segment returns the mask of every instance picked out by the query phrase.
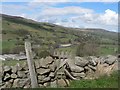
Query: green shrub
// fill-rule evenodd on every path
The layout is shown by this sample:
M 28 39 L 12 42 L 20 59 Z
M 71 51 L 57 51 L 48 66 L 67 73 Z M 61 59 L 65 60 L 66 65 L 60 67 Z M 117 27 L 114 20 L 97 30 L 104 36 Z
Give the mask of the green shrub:
M 44 58 L 48 56 L 50 56 L 50 51 L 43 49 L 45 50 L 42 50 L 38 48 L 34 48 L 33 51 L 34 52 L 36 53 L 36 57 L 40 58 Z
M 16 34 L 20 36 L 30 35 L 29 31 L 22 29 L 18 29 L 20 30 L 16 30 L 15 33 Z
M 15 54 L 19 54 L 21 52 L 25 52 L 25 50 L 24 46 L 16 46 L 10 50 L 10 53 Z
M 80 57 L 85 56 L 94 56 L 99 54 L 99 50 L 98 52 L 99 48 L 99 45 L 92 43 L 88 43 L 90 42 L 86 43 L 81 43 L 78 47 L 76 51 L 76 55 L 78 56 L 82 56 Z

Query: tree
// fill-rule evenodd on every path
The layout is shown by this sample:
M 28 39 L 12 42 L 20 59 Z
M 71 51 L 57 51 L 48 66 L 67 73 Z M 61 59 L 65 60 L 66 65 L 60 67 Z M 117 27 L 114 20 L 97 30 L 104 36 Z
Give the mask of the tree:
M 81 43 L 78 47 L 76 53 L 77 56 L 84 56 L 84 47 L 85 43 Z
M 99 54 L 99 50 L 98 52 L 99 48 L 99 46 L 97 44 L 87 43 L 83 43 L 79 45 L 77 49 L 76 54 L 78 56 L 94 56 Z
M 98 40 L 100 39 L 92 36 L 88 36 L 90 37 L 85 37 L 84 36 L 83 41 L 82 40 L 76 51 L 76 55 L 79 56 L 92 56 L 100 54 L 99 53 L 99 43 L 97 42 L 101 42 Z

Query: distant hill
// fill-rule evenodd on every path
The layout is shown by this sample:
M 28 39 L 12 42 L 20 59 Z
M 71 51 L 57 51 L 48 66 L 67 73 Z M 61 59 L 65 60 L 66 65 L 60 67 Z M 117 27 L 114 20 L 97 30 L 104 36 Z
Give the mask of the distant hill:
M 71 28 L 60 26 L 54 24 L 42 22 L 37 22 L 33 20 L 24 18 L 23 17 L 11 16 L 3 14 L 1 14 L 2 18 L 2 29 L 3 49 L 6 51 L 11 49 L 9 48 L 13 48 L 18 45 L 18 46 L 22 46 L 24 45 L 24 41 L 26 37 L 26 35 L 30 35 L 32 39 L 32 41 L 35 45 L 39 45 L 38 44 L 42 47 L 42 49 L 51 47 L 52 46 L 57 47 L 57 45 L 62 44 L 66 44 L 70 43 L 75 44 L 82 42 L 83 40 L 90 39 L 89 36 L 96 38 L 94 39 L 98 39 L 98 43 L 107 44 L 117 44 L 118 40 L 117 38 L 117 34 L 116 32 L 112 32 L 104 30 L 104 29 L 86 28 Z M 87 37 L 89 38 L 86 38 Z

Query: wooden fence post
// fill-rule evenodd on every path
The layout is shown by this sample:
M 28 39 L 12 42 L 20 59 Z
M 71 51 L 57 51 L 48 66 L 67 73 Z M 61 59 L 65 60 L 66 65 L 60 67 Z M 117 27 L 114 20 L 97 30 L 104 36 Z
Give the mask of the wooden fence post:
M 34 88 L 38 87 L 37 79 L 34 65 L 32 53 L 31 47 L 31 43 L 28 41 L 26 41 L 25 44 L 25 48 L 27 59 L 29 71 L 31 80 L 31 84 L 32 88 Z

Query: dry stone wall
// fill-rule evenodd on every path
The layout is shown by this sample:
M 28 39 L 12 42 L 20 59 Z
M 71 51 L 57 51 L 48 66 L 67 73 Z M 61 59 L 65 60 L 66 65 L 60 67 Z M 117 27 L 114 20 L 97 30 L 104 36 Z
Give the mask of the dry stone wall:
M 37 82 L 39 86 L 40 87 L 65 87 L 69 86 L 70 82 L 68 81 L 72 80 L 89 79 L 93 79 L 97 78 L 102 75 L 107 74 L 105 75 L 110 75 L 113 71 L 118 70 L 117 64 L 118 64 L 117 58 L 116 56 L 109 55 L 107 56 L 102 57 L 104 56 L 98 58 L 94 56 L 84 57 L 67 58 L 65 57 L 63 58 L 47 57 L 44 59 L 43 58 L 39 60 L 35 60 L 35 68 L 37 76 Z M 30 76 L 27 63 L 23 63 L 25 64 L 18 64 L 14 66 L 9 67 L 11 66 L 2 65 L 0 69 L 1 69 L 0 76 L 1 76 L 0 83 L 0 87 L 3 88 L 31 88 L 31 85 Z

